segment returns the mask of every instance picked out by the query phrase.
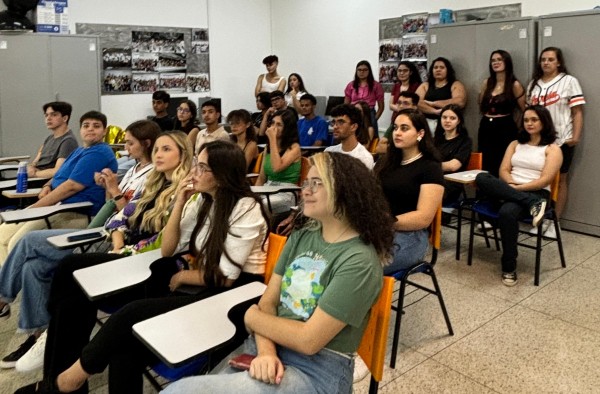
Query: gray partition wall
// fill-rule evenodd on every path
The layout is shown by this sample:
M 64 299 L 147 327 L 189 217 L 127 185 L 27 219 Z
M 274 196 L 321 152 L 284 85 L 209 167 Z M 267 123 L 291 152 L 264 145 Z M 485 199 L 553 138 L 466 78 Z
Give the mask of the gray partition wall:
M 600 236 L 600 177 L 599 172 L 600 162 L 600 114 L 598 110 L 600 103 L 600 81 L 598 69 L 600 64 L 600 53 L 598 42 L 600 35 L 600 11 L 589 11 L 591 12 L 547 15 L 539 18 L 539 50 L 551 46 L 559 47 L 563 52 L 568 71 L 579 80 L 587 103 L 584 107 L 584 124 L 582 140 L 576 150 L 570 172 L 568 204 L 561 220 L 563 228 Z
M 28 154 L 33 156 L 43 141 L 50 134 L 45 125 L 42 107 L 44 103 L 60 100 L 73 104 L 73 112 L 69 125 L 79 139 L 79 116 L 90 110 L 100 110 L 100 63 L 98 37 L 67 35 L 36 34 L 8 35 L 0 34 L 0 155 L 7 156 Z
M 441 56 L 450 60 L 456 72 L 457 78 L 467 87 L 468 101 L 465 113 L 467 127 L 476 149 L 477 145 L 477 134 L 480 117 L 478 102 L 478 95 L 483 80 L 489 76 L 488 64 L 491 52 L 497 49 L 502 49 L 510 52 L 513 62 L 515 75 L 525 87 L 532 74 L 536 47 L 535 20 L 531 18 L 510 19 L 431 26 L 429 33 L 429 51 L 428 55 L 429 65 L 433 59 Z

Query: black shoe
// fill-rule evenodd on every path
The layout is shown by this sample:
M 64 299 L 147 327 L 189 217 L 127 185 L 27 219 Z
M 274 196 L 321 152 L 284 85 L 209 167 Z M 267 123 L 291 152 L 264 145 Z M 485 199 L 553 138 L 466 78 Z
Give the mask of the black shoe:
M 58 389 L 55 384 L 51 384 L 46 381 L 39 381 L 20 388 L 15 391 L 14 394 L 57 394 L 61 392 Z
M 532 226 L 536 228 L 543 218 L 544 214 L 545 214 L 546 200 L 542 199 L 540 200 L 530 207 L 530 213 L 532 217 Z
M 518 281 L 516 272 L 512 272 L 510 273 L 503 273 L 502 276 L 502 281 L 504 285 L 511 287 L 516 285 Z
M 14 368 L 17 361 L 34 345 L 36 341 L 36 337 L 34 335 L 30 335 L 19 347 L 19 348 L 5 357 L 0 361 L 0 368 L 5 369 Z

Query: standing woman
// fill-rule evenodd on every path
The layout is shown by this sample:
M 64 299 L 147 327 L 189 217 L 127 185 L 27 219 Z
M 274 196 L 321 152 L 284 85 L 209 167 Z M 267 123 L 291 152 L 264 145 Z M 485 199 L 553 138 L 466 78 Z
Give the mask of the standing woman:
M 452 173 L 466 170 L 470 158 L 472 147 L 472 143 L 464 123 L 464 117 L 461 109 L 457 105 L 451 104 L 443 108 L 434 135 L 434 144 L 440 153 L 442 161 L 442 171 L 445 173 Z M 445 182 L 445 190 L 443 202 L 445 204 L 457 201 L 463 189 L 462 185 L 455 182 Z
M 516 115 L 515 111 L 525 109 L 525 92 L 523 87 L 514 75 L 512 59 L 509 53 L 503 50 L 497 50 L 491 53 L 489 64 L 489 77 L 484 80 L 481 87 L 479 97 L 480 110 L 483 115 L 480 122 L 478 134 L 479 151 L 483 153 L 483 169 L 493 175 L 498 176 L 500 165 L 507 147 L 517 136 L 518 128 L 515 122 Z
M 487 173 L 477 174 L 476 183 L 481 193 L 496 201 L 500 205 L 498 223 L 501 234 L 502 248 L 502 282 L 508 286 L 514 286 L 517 282 L 516 266 L 518 253 L 517 248 L 519 225 L 518 220 L 525 217 L 527 213 L 531 214 L 533 227 L 539 226 L 545 212 L 545 207 L 550 195 L 550 184 L 558 172 L 562 162 L 562 155 L 559 147 L 555 144 L 556 134 L 549 111 L 539 105 L 526 107 L 523 116 L 523 130 L 518 133 L 517 140 L 510 143 L 501 165 L 499 179 Z
M 390 128 L 393 128 L 394 121 L 398 113 L 401 109 L 398 103 L 400 93 L 405 91 L 410 92 L 416 92 L 422 82 L 421 77 L 414 63 L 404 60 L 399 63 L 397 70 L 397 74 L 398 82 L 393 87 L 391 94 L 389 105 L 390 110 L 393 111 L 392 115 Z
M 258 149 L 256 135 L 252 122 L 250 113 L 243 109 L 231 111 L 226 118 L 231 127 L 231 138 L 243 152 L 245 157 L 247 169 L 249 173 L 258 155 Z
M 580 84 L 576 78 L 568 74 L 563 55 L 561 49 L 554 47 L 548 47 L 542 51 L 532 79 L 527 90 L 527 102 L 533 105 L 541 105 L 547 108 L 552 118 L 557 134 L 556 142 L 561 148 L 563 156 L 563 162 L 560 171 L 560 179 L 558 199 L 556 205 L 556 213 L 559 218 L 564 210 L 567 199 L 567 176 L 573 158 L 575 146 L 580 142 L 583 128 L 583 105 L 586 104 Z M 555 238 L 554 226 L 550 226 L 546 235 Z
M 393 134 L 393 141 L 389 144 L 387 153 L 378 161 L 374 171 L 383 189 L 392 213 L 396 220 L 393 226 L 395 231 L 392 264 L 384 268 L 384 274 L 388 275 L 400 270 L 406 269 L 420 261 L 428 250 L 428 229 L 442 201 L 444 190 L 442 166 L 425 116 L 416 110 L 408 109 L 400 111 L 395 121 L 395 128 Z
M 191 143 L 195 143 L 195 136 L 198 134 L 199 130 L 197 118 L 197 107 L 195 103 L 191 100 L 187 100 L 180 103 L 177 109 L 177 116 L 175 121 L 174 130 L 182 131 L 189 136 L 194 139 Z
M 420 85 L 416 92 L 419 96 L 418 108 L 427 118 L 430 130 L 435 130 L 441 109 L 449 104 L 455 104 L 464 109 L 467 102 L 467 94 L 464 86 L 460 81 L 456 80 L 455 70 L 449 60 L 442 57 L 438 57 L 432 62 L 428 72 L 428 80 Z
M 299 101 L 302 96 L 307 93 L 307 92 L 302 79 L 300 75 L 296 73 L 291 73 L 288 78 L 288 86 L 285 92 L 285 99 L 288 105 L 289 106 L 293 106 L 299 113 L 300 109 L 300 103 Z
M 345 97 L 344 103 L 353 105 L 360 101 L 366 101 L 370 108 L 371 123 L 374 129 L 376 135 L 378 135 L 378 120 L 383 112 L 384 108 L 384 94 L 383 89 L 380 83 L 375 81 L 370 63 L 366 60 L 362 60 L 357 65 L 354 80 L 348 83 L 344 91 Z
M 269 55 L 263 59 L 263 63 L 266 67 L 267 73 L 259 75 L 255 89 L 254 95 L 257 96 L 261 92 L 271 92 L 278 90 L 284 92 L 286 85 L 286 81 L 284 77 L 279 75 L 277 71 L 278 63 L 278 57 L 275 55 Z
M 262 167 L 256 183 L 257 186 L 268 185 L 296 185 L 300 177 L 301 165 L 301 150 L 300 148 L 296 116 L 289 110 L 282 110 L 274 113 L 271 125 L 266 132 L 269 142 L 264 155 Z M 272 213 L 276 214 L 288 212 L 295 200 L 294 193 L 278 193 L 269 197 L 271 203 Z

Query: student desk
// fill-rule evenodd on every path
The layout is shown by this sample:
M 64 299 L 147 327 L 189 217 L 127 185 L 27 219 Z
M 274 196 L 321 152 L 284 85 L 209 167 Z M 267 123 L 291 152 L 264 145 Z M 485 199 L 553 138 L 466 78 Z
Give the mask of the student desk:
M 488 172 L 481 170 L 469 170 L 465 171 L 447 174 L 444 175 L 444 179 L 446 180 L 463 184 L 471 184 L 475 182 L 475 177 L 480 173 Z
M 3 190 L 2 195 L 10 199 L 19 199 L 19 209 L 24 209 L 23 202 L 24 204 L 24 199 L 29 198 L 37 197 L 42 189 L 40 188 L 28 188 L 26 192 L 20 193 L 15 190 Z
M 262 295 L 266 288 L 265 284 L 258 282 L 254 282 L 238 287 L 182 307 L 135 324 L 133 330 L 134 335 L 153 351 L 161 360 L 171 367 L 177 367 L 198 355 L 212 349 L 229 340 L 235 335 L 235 325 L 228 319 L 227 315 L 230 310 L 234 306 Z
M 82 202 L 78 203 L 61 204 L 43 207 L 29 208 L 20 210 L 1 212 L 0 217 L 4 223 L 16 223 L 44 219 L 48 227 L 51 228 L 48 218 L 58 213 L 74 211 L 79 211 L 93 206 L 92 202 Z
M 31 157 L 28 155 L 24 155 L 20 156 L 2 157 L 0 157 L 0 163 L 17 162 L 19 162 L 25 160 L 27 160 Z
M 104 227 L 98 227 L 94 228 L 75 231 L 71 232 L 46 238 L 48 243 L 49 243 L 57 249 L 61 250 L 68 249 L 72 249 L 92 243 L 106 238 L 106 232 L 104 231 Z M 66 238 L 78 235 L 89 234 L 100 233 L 102 234 L 95 237 L 77 241 L 70 241 Z
M 288 192 L 296 192 L 301 190 L 301 187 L 294 185 L 264 185 L 262 186 L 251 186 L 251 191 L 257 194 L 265 195 L 267 199 L 268 207 L 269 211 L 272 212 L 271 202 L 269 196 L 274 194 Z M 296 196 L 296 206 L 298 201 L 297 194 Z
M 90 300 L 96 300 L 115 293 L 138 284 L 150 277 L 151 272 L 149 268 L 154 261 L 162 257 L 161 250 L 158 249 L 130 256 L 74 271 L 73 276 Z

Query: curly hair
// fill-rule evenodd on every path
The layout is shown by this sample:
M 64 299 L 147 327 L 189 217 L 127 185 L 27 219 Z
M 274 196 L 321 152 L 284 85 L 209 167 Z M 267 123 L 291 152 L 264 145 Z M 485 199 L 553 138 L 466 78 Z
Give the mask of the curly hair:
M 410 74 L 409 79 L 409 85 L 416 84 L 420 84 L 422 83 L 422 79 L 418 70 L 416 66 L 413 62 L 407 60 L 403 60 L 398 64 L 398 68 L 402 65 L 406 66 L 410 71 L 409 74 Z
M 549 111 L 544 106 L 538 105 L 532 105 L 525 108 L 522 115 L 520 125 L 520 129 L 517 134 L 517 141 L 522 144 L 529 142 L 531 138 L 530 134 L 525 129 L 524 124 L 524 120 L 526 112 L 531 111 L 535 112 L 542 124 L 542 129 L 540 132 L 541 139 L 539 145 L 543 146 L 551 144 L 555 142 L 557 134 Z
M 394 219 L 391 215 L 388 203 L 380 186 L 367 167 L 359 160 L 351 156 L 334 152 L 321 152 L 310 157 L 311 164 L 315 166 L 320 176 L 328 196 L 328 207 L 336 217 L 345 219 L 355 231 L 359 233 L 362 241 L 368 245 L 373 245 L 383 264 L 388 264 L 392 246 L 394 234 L 393 227 Z
M 159 138 L 167 137 L 173 140 L 179 149 L 180 157 L 179 164 L 173 172 L 171 180 L 167 180 L 164 173 L 153 170 L 147 177 L 143 193 L 136 206 L 134 214 L 129 218 L 129 222 L 132 227 L 135 227 L 135 223 L 140 223 L 139 229 L 143 231 L 157 233 L 165 226 L 172 207 L 173 197 L 180 181 L 189 173 L 192 163 L 192 147 L 186 134 L 180 131 L 171 131 L 160 134 Z M 154 205 L 152 209 L 146 209 L 152 202 Z M 153 162 L 156 149 L 156 147 L 153 153 Z
M 427 81 L 432 85 L 435 81 L 433 70 L 436 62 L 443 62 L 447 70 L 446 81 L 451 86 L 456 80 L 456 74 L 451 62 L 447 59 L 443 57 L 438 57 L 432 61 L 427 74 Z
M 259 198 L 251 191 L 250 186 L 246 179 L 246 162 L 242 151 L 232 142 L 221 140 L 216 140 L 202 145 L 201 151 L 206 151 L 208 156 L 207 163 L 217 183 L 218 187 L 214 198 L 208 193 L 202 193 L 203 203 L 198 214 L 196 223 L 190 239 L 195 240 L 200 229 L 205 226 L 208 218 L 210 228 L 207 237 L 201 247 L 197 249 L 196 242 L 190 242 L 191 252 L 203 262 L 204 276 L 204 283 L 208 286 L 223 286 L 226 279 L 221 271 L 219 265 L 223 254 L 230 262 L 241 269 L 245 261 L 236 262 L 230 256 L 225 247 L 225 242 L 232 223 L 230 219 L 231 214 L 239 200 L 245 197 L 253 198 L 260 208 L 266 224 L 269 222 L 269 218 Z M 263 239 L 263 250 L 267 238 Z M 210 211 L 214 212 L 209 220 Z

